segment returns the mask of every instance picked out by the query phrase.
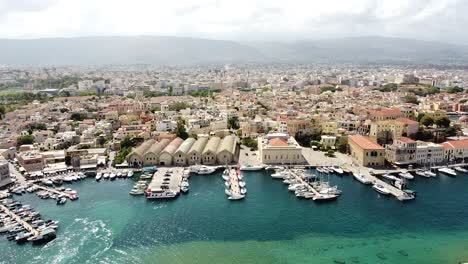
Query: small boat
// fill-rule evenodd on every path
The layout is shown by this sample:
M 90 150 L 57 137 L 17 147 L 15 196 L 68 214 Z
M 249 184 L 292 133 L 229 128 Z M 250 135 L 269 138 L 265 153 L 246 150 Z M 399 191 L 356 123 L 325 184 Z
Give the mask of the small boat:
M 438 175 L 430 170 L 425 170 L 424 172 L 427 176 L 431 177 L 435 177 Z
M 337 166 L 332 166 L 331 168 L 335 173 L 340 174 L 340 175 L 344 173 L 343 169 L 341 167 Z
M 67 198 L 65 197 L 61 197 L 57 198 L 57 205 L 62 205 L 66 203 L 67 202 Z
M 111 180 L 115 180 L 117 175 L 113 172 L 111 174 L 110 172 L 109 179 Z
M 372 187 L 374 190 L 384 195 L 386 195 L 390 194 L 390 192 L 387 188 L 380 184 L 374 184 Z
M 372 181 L 367 177 L 363 174 L 359 173 L 353 173 L 353 177 L 357 180 L 364 184 L 372 184 Z
M 400 177 L 411 180 L 414 179 L 414 176 L 407 171 L 405 170 L 404 170 L 398 174 Z
M 65 176 L 64 178 L 63 176 L 63 181 L 66 182 L 72 182 L 74 178 L 71 176 Z
M 42 179 L 42 183 L 47 186 L 53 186 L 53 184 L 52 180 L 48 179 L 44 179 L 43 181 Z
M 235 194 L 228 197 L 229 200 L 240 200 L 246 197 L 244 196 L 246 195 L 239 195 Z
M 129 170 L 126 176 L 128 178 L 132 178 L 134 176 L 134 172 L 130 170 L 130 172 Z
M 468 172 L 468 170 L 465 169 L 461 167 L 458 166 L 453 168 L 454 170 L 459 172 L 466 173 Z
M 122 172 L 118 171 L 116 174 L 117 179 L 118 178 L 122 178 L 123 175 Z
M 274 170 L 280 170 L 284 168 L 280 166 L 274 166 L 268 165 L 270 166 L 266 166 L 265 169 L 265 170 L 269 171 Z
M 398 180 L 398 177 L 394 176 L 390 174 L 383 174 L 382 177 L 390 180 Z
M 427 178 L 430 178 L 431 176 L 426 174 L 425 171 L 419 170 L 415 172 L 416 175 Z
M 240 167 L 240 170 L 243 171 L 256 171 L 263 170 L 264 168 L 264 166 L 262 165 L 244 165 Z
M 189 187 L 185 186 L 182 186 L 181 189 L 182 194 L 183 193 L 187 193 L 189 191 Z
M 294 191 L 298 188 L 305 185 L 302 184 L 300 183 L 296 184 L 291 184 L 288 188 L 289 191 Z
M 102 178 L 102 173 L 98 172 L 95 177 L 96 182 L 97 181 L 100 181 Z
M 445 167 L 441 168 L 439 168 L 438 171 L 445 174 L 449 176 L 455 176 L 457 175 L 455 171 L 453 169 Z
M 245 188 L 241 188 L 240 191 L 242 195 L 245 195 L 247 193 L 247 189 Z
M 144 174 L 140 176 L 140 179 L 144 180 L 151 179 L 153 176 L 150 174 Z
M 243 181 L 239 181 L 238 183 L 240 187 L 245 187 L 246 185 L 247 184 Z
M 228 181 L 230 178 L 230 176 L 225 174 L 223 174 L 222 177 L 225 181 Z
M 276 171 L 275 173 L 271 174 L 271 177 L 277 179 L 283 179 L 283 178 L 285 174 L 281 171 Z
M 109 179 L 110 175 L 110 174 L 106 172 L 103 174 L 103 178 L 105 179 Z
M 56 178 L 52 180 L 53 184 L 56 185 L 62 185 L 63 181 L 63 179 L 61 178 Z
M 129 193 L 131 195 L 142 195 L 146 192 L 142 189 L 134 189 L 136 188 L 132 189 Z
M 225 181 L 225 185 L 226 187 L 230 187 L 230 185 L 231 185 L 229 181 Z
M 227 196 L 231 196 L 231 191 L 227 189 L 225 189 L 225 193 Z
M 394 180 L 393 184 L 395 187 L 401 190 L 404 190 L 406 188 L 406 184 L 403 179 L 399 179 L 395 181 Z
M 314 201 L 326 201 L 333 200 L 337 199 L 338 195 L 332 194 L 318 194 L 320 195 L 316 195 L 311 199 Z
M 213 173 L 217 170 L 216 169 L 215 167 L 201 166 L 196 173 L 200 175 L 212 174 Z

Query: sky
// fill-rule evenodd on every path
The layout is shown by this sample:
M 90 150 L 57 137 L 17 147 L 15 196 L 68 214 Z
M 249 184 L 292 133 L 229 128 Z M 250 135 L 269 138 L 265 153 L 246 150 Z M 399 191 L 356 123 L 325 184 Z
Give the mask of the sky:
M 468 41 L 468 0 L 239 0 L 60 0 L 0 0 L 0 38 L 18 38 L 22 39 L 52 37 L 103 36 L 156 35 L 194 37 L 248 41 L 287 41 L 366 36 L 386 36 L 438 41 L 454 43 Z

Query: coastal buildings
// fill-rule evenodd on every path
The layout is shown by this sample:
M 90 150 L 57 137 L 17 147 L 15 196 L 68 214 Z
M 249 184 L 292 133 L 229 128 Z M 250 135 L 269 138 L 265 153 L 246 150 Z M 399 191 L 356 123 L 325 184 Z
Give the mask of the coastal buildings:
M 405 118 L 398 118 L 394 120 L 388 120 L 372 122 L 370 126 L 370 131 L 369 136 L 376 142 L 382 144 L 386 144 L 390 142 L 394 139 L 400 138 L 404 136 L 406 137 L 411 136 L 417 133 L 419 129 L 419 123 L 413 120 Z
M 305 162 L 305 160 L 302 154 L 302 148 L 293 137 L 283 133 L 272 133 L 258 138 L 258 142 L 259 154 L 262 164 L 301 164 Z
M 28 172 L 35 172 L 40 171 L 45 168 L 44 167 L 45 163 L 42 155 L 36 152 L 23 152 L 16 155 L 19 163 L 22 167 L 22 168 Z
M 381 146 L 372 141 L 369 137 L 358 135 L 352 135 L 348 137 L 348 141 L 350 149 L 351 156 L 356 163 L 361 166 L 383 166 L 385 163 L 385 149 Z
M 0 157 L 0 188 L 6 186 L 12 182 L 11 179 L 10 175 L 9 164 L 4 158 Z
M 465 161 L 466 158 L 468 158 L 468 139 L 464 139 L 462 140 L 455 140 L 449 141 L 442 143 L 442 145 L 445 150 L 445 160 L 449 162 L 456 161 Z
M 188 163 L 188 153 L 192 146 L 195 142 L 196 141 L 195 139 L 190 137 L 185 140 L 174 153 L 173 156 L 173 164 L 177 166 L 186 166 Z
M 446 161 L 445 155 L 445 151 L 444 147 L 440 144 L 437 144 L 429 142 L 417 141 L 416 158 L 416 163 L 420 165 L 428 165 L 441 164 L 445 161 Z
M 412 164 L 417 162 L 416 158 L 417 154 L 416 152 L 417 148 L 417 142 L 409 138 L 405 137 L 394 139 L 393 144 L 386 146 L 385 152 L 385 156 L 388 162 L 398 165 Z

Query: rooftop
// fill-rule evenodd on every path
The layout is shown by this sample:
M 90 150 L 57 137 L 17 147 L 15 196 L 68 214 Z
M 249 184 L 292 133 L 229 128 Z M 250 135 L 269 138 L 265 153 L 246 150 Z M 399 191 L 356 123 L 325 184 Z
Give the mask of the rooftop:
M 347 138 L 359 146 L 360 148 L 368 150 L 384 150 L 384 148 L 380 145 L 372 141 L 367 137 L 366 137 L 359 135 L 352 135 Z

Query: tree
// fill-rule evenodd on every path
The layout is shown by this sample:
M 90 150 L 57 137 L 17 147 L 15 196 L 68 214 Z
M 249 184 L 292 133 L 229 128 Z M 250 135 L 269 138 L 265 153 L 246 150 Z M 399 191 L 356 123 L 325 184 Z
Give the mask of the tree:
M 427 127 L 433 125 L 434 123 L 434 119 L 432 117 L 425 115 L 421 118 L 420 123 L 423 125 Z
M 133 143 L 130 137 L 128 136 L 127 136 L 123 138 L 121 142 L 121 148 L 123 148 L 132 147 L 133 145 Z
M 0 106 L 0 120 L 2 120 L 5 115 L 6 111 L 6 110 L 5 106 L 1 105 Z
M 185 102 L 172 102 L 168 107 L 169 110 L 172 111 L 176 111 L 178 112 L 183 109 L 190 108 L 191 108 L 191 105 Z
M 227 125 L 228 129 L 239 129 L 239 124 L 238 117 L 236 116 L 231 116 L 233 117 L 229 117 L 227 121 Z
M 464 91 L 464 89 L 463 88 L 458 86 L 453 86 L 455 87 L 451 87 L 447 89 L 447 93 L 460 93 Z
M 404 101 L 405 103 L 418 104 L 418 99 L 414 96 L 410 95 L 406 95 L 404 98 Z
M 177 122 L 176 128 L 175 128 L 174 132 L 177 136 L 178 137 L 184 139 L 184 140 L 188 138 L 189 136 L 186 130 L 185 125 L 185 121 L 184 123 L 183 119 L 179 119 Z
M 337 150 L 342 153 L 347 153 L 348 151 L 348 140 L 347 136 L 341 136 L 337 141 L 335 145 Z
M 242 143 L 243 145 L 248 147 L 254 150 L 257 150 L 258 148 L 258 144 L 257 140 L 253 139 L 249 137 L 242 139 Z
M 86 117 L 86 115 L 82 113 L 77 113 L 75 112 L 71 114 L 70 119 L 71 119 L 75 121 L 83 121 Z
M 25 136 L 21 136 L 17 138 L 17 146 L 32 144 L 33 144 L 35 140 L 34 136 L 30 135 L 23 135 Z
M 242 129 L 238 129 L 236 132 L 236 134 L 239 138 L 242 137 Z
M 434 119 L 434 123 L 439 127 L 449 128 L 448 127 L 450 126 L 450 122 L 451 122 L 449 118 L 446 116 L 440 116 L 442 117 L 437 117 Z
M 335 155 L 335 151 L 331 149 L 329 149 L 325 154 L 325 156 L 330 157 L 334 157 Z

